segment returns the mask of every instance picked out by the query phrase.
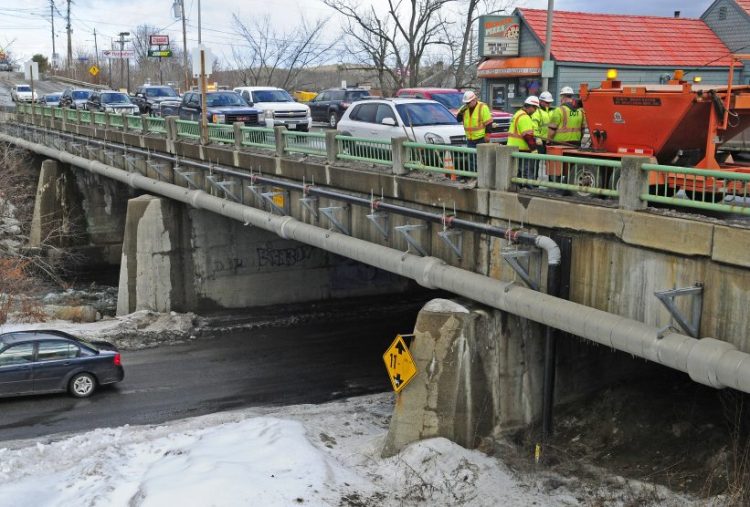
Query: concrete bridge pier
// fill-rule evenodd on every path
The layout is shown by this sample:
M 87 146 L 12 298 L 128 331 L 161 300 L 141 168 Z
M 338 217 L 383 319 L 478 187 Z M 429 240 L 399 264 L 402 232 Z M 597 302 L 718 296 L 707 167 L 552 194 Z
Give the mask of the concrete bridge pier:
M 270 232 L 246 225 L 210 212 L 196 209 L 170 200 L 148 195 L 129 200 L 128 205 L 121 264 L 117 313 L 121 315 L 144 309 L 156 311 L 204 311 L 247 308 L 270 305 L 403 292 L 413 285 L 409 280 L 301 243 L 283 239 Z
M 66 259 L 72 259 L 70 268 L 85 266 L 91 268 L 114 266 L 119 265 L 124 221 L 124 206 L 131 194 L 130 190 L 114 181 L 105 179 L 54 160 L 44 160 L 41 165 L 30 231 L 30 247 L 46 250 L 49 255 L 62 254 L 57 248 L 76 255 L 68 255 Z

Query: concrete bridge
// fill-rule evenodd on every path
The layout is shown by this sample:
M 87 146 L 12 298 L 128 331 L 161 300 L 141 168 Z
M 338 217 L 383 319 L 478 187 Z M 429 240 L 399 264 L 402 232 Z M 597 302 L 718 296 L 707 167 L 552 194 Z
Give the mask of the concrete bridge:
M 619 350 L 688 373 L 696 382 L 750 392 L 750 318 L 746 309 L 750 284 L 750 232 L 742 220 L 718 219 L 650 207 L 642 197 L 645 184 L 642 158 L 623 160 L 616 200 L 585 196 L 566 197 L 533 189 L 518 189 L 518 160 L 507 146 L 482 146 L 458 174 L 475 178 L 454 181 L 449 171 L 417 172 L 405 140 L 394 140 L 387 163 L 374 165 L 344 150 L 334 131 L 318 136 L 228 127 L 213 135 L 214 144 L 200 145 L 172 118 L 94 116 L 68 110 L 60 114 L 5 114 L 0 139 L 38 154 L 40 173 L 31 243 L 42 248 L 51 231 L 63 226 L 82 231 L 76 242 L 97 261 L 120 266 L 119 314 L 141 309 L 199 311 L 400 292 L 416 283 L 431 289 L 443 289 L 462 297 L 451 303 L 427 305 L 417 320 L 412 348 L 421 373 L 402 394 L 393 419 L 386 452 L 393 452 L 411 440 L 441 435 L 471 447 L 479 438 L 538 421 L 546 404 L 566 402 L 631 374 L 643 365 L 612 351 Z

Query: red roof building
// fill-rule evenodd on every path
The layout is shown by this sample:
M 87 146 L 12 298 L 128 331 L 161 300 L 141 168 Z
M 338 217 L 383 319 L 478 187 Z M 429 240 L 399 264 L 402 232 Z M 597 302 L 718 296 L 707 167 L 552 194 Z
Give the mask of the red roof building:
M 726 83 L 732 52 L 716 31 L 703 19 L 554 11 L 552 32 L 551 63 L 543 64 L 547 17 L 547 10 L 519 8 L 510 16 L 484 16 L 480 18 L 479 33 L 480 55 L 483 59 L 478 68 L 482 97 L 495 108 L 511 111 L 519 107 L 527 96 L 542 93 L 542 68 L 549 79 L 548 89 L 555 96 L 561 87 L 570 86 L 576 91 L 583 82 L 596 87 L 605 79 L 607 68 L 617 68 L 619 80 L 625 83 L 657 83 L 667 81 L 675 70 L 683 69 L 688 77 L 701 76 L 704 83 Z M 715 4 L 729 2 L 739 12 L 741 6 L 750 8 L 750 0 L 717 0 Z

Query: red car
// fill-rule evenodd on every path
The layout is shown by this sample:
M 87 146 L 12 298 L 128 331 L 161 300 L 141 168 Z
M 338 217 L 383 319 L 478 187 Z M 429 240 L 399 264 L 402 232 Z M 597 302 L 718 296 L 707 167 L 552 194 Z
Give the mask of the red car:
M 429 99 L 437 101 L 444 105 L 455 115 L 462 105 L 463 92 L 457 89 L 449 88 L 406 88 L 398 90 L 395 97 L 405 97 Z M 497 110 L 492 110 L 493 124 L 493 131 L 489 135 L 490 141 L 495 142 L 506 143 L 512 115 L 506 112 Z

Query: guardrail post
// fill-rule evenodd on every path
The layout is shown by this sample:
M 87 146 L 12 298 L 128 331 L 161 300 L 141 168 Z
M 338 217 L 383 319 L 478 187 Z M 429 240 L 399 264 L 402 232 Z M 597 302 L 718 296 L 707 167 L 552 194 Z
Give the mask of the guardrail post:
M 142 133 L 146 135 L 149 131 L 149 125 L 148 121 L 149 115 L 147 114 L 141 114 L 142 124 Z
M 493 143 L 485 143 L 477 145 L 477 188 L 488 189 L 492 189 L 495 183 L 496 161 L 497 156 L 496 152 L 498 144 Z
M 90 123 L 95 129 L 96 125 L 95 113 L 94 111 L 90 111 L 89 118 Z
M 338 144 L 336 138 L 338 134 L 338 130 L 327 130 L 325 133 L 325 139 L 327 162 L 329 164 L 335 164 L 337 160 L 338 148 Z
M 515 190 L 511 179 L 516 176 L 516 165 L 512 157 L 513 152 L 517 152 L 519 147 L 503 145 L 499 145 L 496 150 L 495 174 L 495 189 L 499 191 L 510 191 Z
M 393 163 L 392 168 L 393 175 L 403 175 L 408 173 L 408 169 L 404 165 L 408 160 L 407 148 L 403 144 L 409 140 L 406 136 L 392 138 L 391 142 L 392 146 L 392 159 Z
M 69 108 L 63 108 L 62 110 L 61 125 L 61 129 L 62 131 L 66 131 L 67 124 L 67 120 L 68 112 Z
M 234 130 L 234 134 L 235 148 L 239 150 L 242 146 L 242 129 L 245 125 L 244 122 L 234 122 L 233 124 Z
M 104 127 L 105 129 L 109 129 L 111 125 L 111 114 L 105 111 L 104 114 L 105 121 L 104 123 Z
M 179 118 L 176 116 L 168 116 L 165 120 L 165 124 L 166 136 L 169 141 L 176 142 L 178 137 L 177 132 L 177 127 L 176 120 Z
M 121 113 L 123 125 L 123 132 L 127 132 L 129 131 L 128 120 L 128 114 L 124 112 L 122 113 Z
M 619 192 L 619 197 L 618 208 L 632 211 L 645 209 L 649 206 L 647 202 L 641 200 L 641 194 L 648 193 L 648 173 L 641 168 L 642 164 L 650 163 L 650 157 L 624 156 L 621 161 L 621 169 L 619 181 L 617 185 Z
M 287 127 L 281 126 L 274 126 L 274 131 L 276 151 L 276 155 L 283 158 L 285 151 L 285 139 L 283 134 Z

